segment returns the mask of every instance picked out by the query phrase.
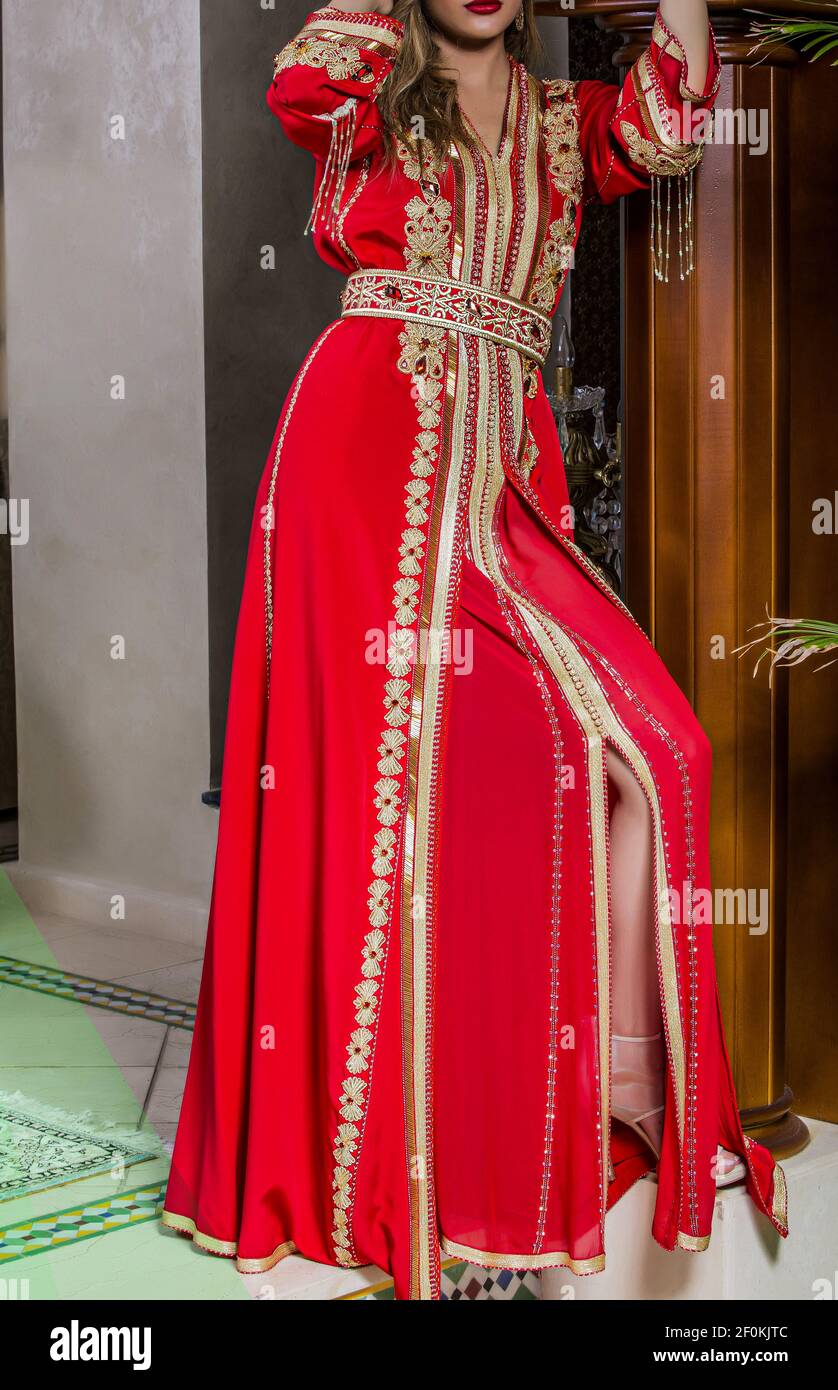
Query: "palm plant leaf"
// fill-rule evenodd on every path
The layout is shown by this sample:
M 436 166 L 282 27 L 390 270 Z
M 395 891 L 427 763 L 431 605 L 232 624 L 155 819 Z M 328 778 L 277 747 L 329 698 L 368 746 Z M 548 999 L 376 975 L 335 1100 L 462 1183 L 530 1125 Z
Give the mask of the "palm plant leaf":
M 748 652 L 761 649 L 753 671 L 755 677 L 764 660 L 769 660 L 769 686 L 772 682 L 774 670 L 799 665 L 814 655 L 823 655 L 830 652 L 838 652 L 838 623 L 821 620 L 772 618 L 769 614 L 767 622 L 754 625 L 749 631 L 763 629 L 762 634 L 733 651 L 741 657 Z M 814 668 L 818 671 L 838 662 L 837 655 Z
M 780 44 L 789 43 L 799 46 L 803 52 L 811 53 L 810 61 L 816 61 L 838 45 L 838 20 L 811 20 L 787 18 L 773 19 L 766 21 L 753 21 L 748 36 L 757 39 L 748 56 L 761 52 L 763 57 L 774 47 Z M 831 65 L 838 65 L 838 58 Z

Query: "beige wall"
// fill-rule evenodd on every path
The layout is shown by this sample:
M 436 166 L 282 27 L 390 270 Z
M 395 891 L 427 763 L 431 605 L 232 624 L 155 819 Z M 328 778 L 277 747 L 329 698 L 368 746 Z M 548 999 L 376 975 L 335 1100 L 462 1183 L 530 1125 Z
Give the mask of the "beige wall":
M 6 194 L 12 495 L 30 499 L 31 541 L 13 552 L 18 700 L 22 875 L 17 878 L 25 897 L 105 920 L 110 892 L 125 893 L 130 930 L 199 934 L 218 817 L 199 802 L 208 780 L 207 607 L 202 294 L 199 0 L 4 0 Z M 126 400 L 111 400 L 111 378 L 125 376 Z M 125 637 L 126 660 L 111 660 L 111 640 Z M 125 140 L 111 139 L 112 117 L 125 117 Z

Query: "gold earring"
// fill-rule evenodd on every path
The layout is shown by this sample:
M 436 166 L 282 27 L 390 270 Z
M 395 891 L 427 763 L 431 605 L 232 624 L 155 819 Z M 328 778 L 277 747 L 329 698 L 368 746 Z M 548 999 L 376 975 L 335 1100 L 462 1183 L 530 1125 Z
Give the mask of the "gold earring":
M 525 19 L 524 6 L 522 5 L 516 17 L 515 24 L 516 29 L 519 33 L 523 31 L 525 24 Z

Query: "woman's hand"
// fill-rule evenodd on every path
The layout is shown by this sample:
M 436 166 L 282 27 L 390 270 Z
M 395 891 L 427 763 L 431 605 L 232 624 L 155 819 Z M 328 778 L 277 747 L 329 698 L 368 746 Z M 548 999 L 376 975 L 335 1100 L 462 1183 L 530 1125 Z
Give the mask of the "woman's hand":
M 330 8 L 346 13 L 375 13 L 388 14 L 392 12 L 394 0 L 331 0 Z

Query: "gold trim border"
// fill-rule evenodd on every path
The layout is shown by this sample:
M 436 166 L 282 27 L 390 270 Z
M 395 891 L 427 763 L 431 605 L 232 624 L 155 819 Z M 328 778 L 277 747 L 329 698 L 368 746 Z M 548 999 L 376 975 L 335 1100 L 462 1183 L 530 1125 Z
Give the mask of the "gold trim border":
M 408 761 L 408 806 L 405 829 L 401 893 L 403 1038 L 408 1176 L 411 1204 L 411 1260 L 410 1293 L 412 1299 L 432 1299 L 439 1253 L 431 1245 L 431 1232 L 436 1223 L 433 1196 L 433 1154 L 429 1141 L 429 1036 L 433 1021 L 428 1015 L 429 958 L 433 929 L 435 856 L 432 850 L 432 790 L 436 788 L 438 772 L 434 768 L 437 732 L 444 709 L 446 674 L 431 646 L 413 696 Z M 420 630 L 444 632 L 455 573 L 456 533 L 462 470 L 466 465 L 462 440 L 468 389 L 467 362 L 458 348 L 455 332 L 448 333 L 443 430 L 433 514 L 428 538 L 426 581 Z
M 775 1162 L 773 1173 L 772 1206 L 772 1215 L 783 1227 L 787 1232 L 788 1228 L 788 1197 L 787 1182 L 784 1171 L 780 1164 Z
M 605 1268 L 605 1254 L 582 1260 L 573 1259 L 567 1251 L 545 1252 L 525 1255 L 513 1253 L 484 1251 L 451 1241 L 443 1236 L 441 1240 L 441 1248 L 445 1253 L 478 1266 L 493 1269 L 526 1270 L 530 1271 L 553 1268 L 566 1268 L 572 1273 L 583 1276 L 603 1272 Z
M 365 47 L 374 44 L 381 44 L 383 48 L 394 51 L 401 47 L 403 37 L 400 24 L 397 29 L 389 26 L 396 26 L 398 22 L 386 16 L 374 16 L 384 22 L 380 23 L 364 22 L 360 17 L 361 13 L 354 19 L 348 13 L 327 8 L 315 12 L 306 23 L 301 32 L 301 36 L 314 33 L 323 34 L 335 34 L 365 41 Z
M 200 1231 L 192 1219 L 175 1213 L 164 1210 L 161 1217 L 161 1225 L 191 1239 L 194 1245 L 211 1255 L 222 1258 L 235 1258 L 238 1271 L 245 1274 L 267 1272 L 288 1256 L 298 1251 L 295 1243 L 291 1241 L 279 1245 L 270 1256 L 258 1259 L 238 1258 L 238 1242 L 221 1241 Z
M 679 1231 L 677 1235 L 676 1244 L 676 1248 L 693 1253 L 699 1253 L 705 1251 L 709 1246 L 711 1238 L 709 1234 L 705 1236 L 695 1236 Z

